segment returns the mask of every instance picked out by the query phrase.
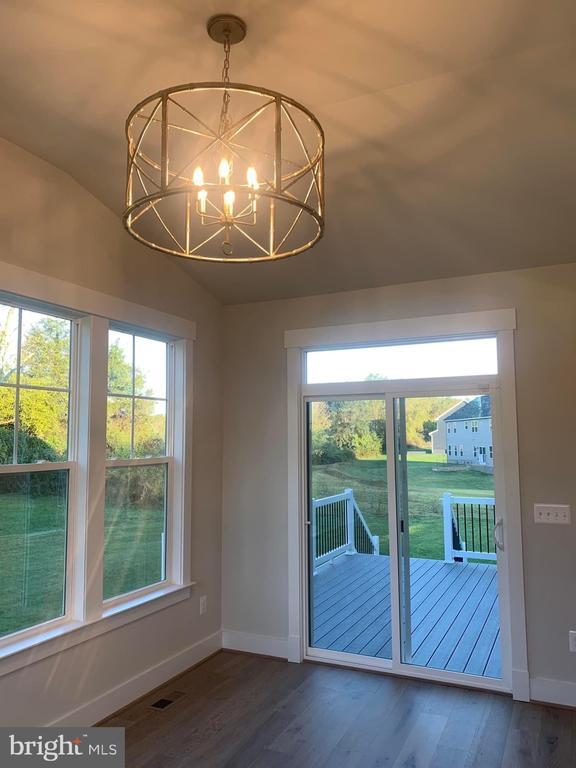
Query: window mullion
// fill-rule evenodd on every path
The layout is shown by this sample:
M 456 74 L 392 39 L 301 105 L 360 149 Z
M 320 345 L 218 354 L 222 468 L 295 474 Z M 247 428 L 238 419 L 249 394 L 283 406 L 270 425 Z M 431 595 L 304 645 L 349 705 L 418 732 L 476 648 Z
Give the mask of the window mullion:
M 82 319 L 79 324 L 78 377 L 76 419 L 77 472 L 76 495 L 78 517 L 75 528 L 75 547 L 77 554 L 77 567 L 73 577 L 75 585 L 75 618 L 91 621 L 102 616 L 103 588 L 104 508 L 106 445 L 107 376 L 108 366 L 108 320 L 93 316 Z
M 18 442 L 20 415 L 20 377 L 21 355 L 22 327 L 22 309 L 18 308 L 18 315 L 17 349 L 16 368 L 15 406 L 14 418 L 13 443 L 13 463 L 17 465 L 18 459 Z

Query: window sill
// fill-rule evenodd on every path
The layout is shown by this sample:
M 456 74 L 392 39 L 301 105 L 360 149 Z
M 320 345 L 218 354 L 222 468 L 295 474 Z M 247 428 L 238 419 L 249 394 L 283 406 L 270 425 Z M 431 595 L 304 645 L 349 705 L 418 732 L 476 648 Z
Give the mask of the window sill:
M 0 676 L 5 675 L 109 632 L 188 599 L 195 582 L 190 582 L 184 585 L 166 585 L 156 591 L 137 596 L 108 608 L 104 610 L 102 617 L 89 622 L 71 621 L 49 628 L 42 632 L 19 639 L 15 638 L 13 642 L 0 648 Z

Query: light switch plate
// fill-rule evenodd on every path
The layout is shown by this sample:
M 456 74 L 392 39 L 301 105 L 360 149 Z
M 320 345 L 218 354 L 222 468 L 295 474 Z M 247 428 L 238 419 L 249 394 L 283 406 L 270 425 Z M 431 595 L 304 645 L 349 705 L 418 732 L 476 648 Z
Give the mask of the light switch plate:
M 576 652 L 576 631 L 569 630 L 569 651 L 572 652 Z
M 561 524 L 570 524 L 571 520 L 571 509 L 569 505 L 545 504 L 534 504 L 534 518 L 536 523 Z

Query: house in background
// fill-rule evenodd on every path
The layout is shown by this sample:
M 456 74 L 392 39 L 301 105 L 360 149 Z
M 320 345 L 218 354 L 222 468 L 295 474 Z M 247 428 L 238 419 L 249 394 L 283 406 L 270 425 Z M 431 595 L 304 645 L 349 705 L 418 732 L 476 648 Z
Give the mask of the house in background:
M 445 422 L 448 417 L 463 406 L 464 402 L 460 400 L 437 417 L 436 422 L 436 429 L 430 433 L 433 454 L 445 454 L 447 451 L 446 437 L 447 435 Z
M 438 425 L 438 431 L 444 432 L 443 439 L 448 463 L 479 465 L 485 466 L 489 468 L 493 468 L 493 452 L 491 398 L 487 395 L 482 395 L 458 406 L 447 415 L 443 415 Z M 433 432 L 433 446 L 438 445 L 438 437 L 435 441 Z

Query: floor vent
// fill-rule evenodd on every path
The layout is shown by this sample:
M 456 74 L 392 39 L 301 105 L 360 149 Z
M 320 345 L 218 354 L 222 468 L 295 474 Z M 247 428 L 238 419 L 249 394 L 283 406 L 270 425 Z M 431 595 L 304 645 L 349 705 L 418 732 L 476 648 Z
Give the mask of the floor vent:
M 165 709 L 172 705 L 174 702 L 173 700 L 166 698 L 161 698 L 149 706 L 154 709 L 161 710 Z
M 158 710 L 162 710 L 166 709 L 176 702 L 175 701 L 185 696 L 185 693 L 176 691 L 167 696 L 159 699 L 150 705 L 150 709 L 151 708 Z

